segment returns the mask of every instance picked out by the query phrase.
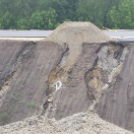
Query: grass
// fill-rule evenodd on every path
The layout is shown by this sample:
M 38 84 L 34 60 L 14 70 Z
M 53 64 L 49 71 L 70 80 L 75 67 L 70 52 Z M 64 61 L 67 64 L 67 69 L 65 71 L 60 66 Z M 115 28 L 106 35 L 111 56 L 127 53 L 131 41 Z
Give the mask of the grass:
M 24 86 L 21 86 L 21 88 L 24 88 Z
M 23 94 L 20 94 L 20 98 L 23 98 Z
M 35 103 L 30 103 L 32 104 L 27 104 L 27 107 L 30 108 L 35 108 Z
M 10 66 L 10 63 L 7 63 L 6 66 Z
M 18 94 L 14 91 L 12 95 L 10 95 L 12 99 L 19 100 L 20 100 L 24 97 L 23 94 Z
M 4 120 L 7 116 L 7 115 L 3 113 L 2 115 L 1 115 Z

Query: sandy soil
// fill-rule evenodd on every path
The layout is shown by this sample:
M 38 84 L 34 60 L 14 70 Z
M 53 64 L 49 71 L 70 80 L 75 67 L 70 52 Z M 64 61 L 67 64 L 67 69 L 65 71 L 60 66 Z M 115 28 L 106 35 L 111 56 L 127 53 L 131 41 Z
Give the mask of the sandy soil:
M 82 43 L 84 42 L 95 43 L 106 42 L 111 40 L 110 37 L 109 37 L 105 34 L 97 27 L 93 24 L 89 22 L 66 22 L 62 24 L 52 32 L 53 33 L 49 35 L 47 39 L 53 42 L 57 43 L 61 45 L 65 43 L 69 46 L 69 54 L 66 60 L 66 64 L 65 68 L 69 69 L 70 68 L 71 68 L 76 61 L 78 57 L 82 50 Z
M 56 119 L 48 120 L 42 116 L 35 116 L 31 118 L 29 118 L 23 121 L 7 125 L 3 127 L 0 127 L 0 130 L 1 134 L 41 134 L 132 134 L 131 132 L 127 131 L 116 126 L 100 119 L 98 116 L 91 113 L 80 113 L 78 114 L 68 118 L 63 119 L 59 121 L 54 120 Z

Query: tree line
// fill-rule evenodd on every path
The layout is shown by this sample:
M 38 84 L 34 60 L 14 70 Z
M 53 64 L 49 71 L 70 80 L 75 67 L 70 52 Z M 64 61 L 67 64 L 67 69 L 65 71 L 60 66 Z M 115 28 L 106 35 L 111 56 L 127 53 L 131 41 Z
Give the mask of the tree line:
M 134 27 L 134 0 L 11 0 L 0 0 L 0 29 L 43 29 L 50 30 L 55 28 L 65 21 L 89 21 L 101 28 L 104 26 L 113 29 L 133 29 Z

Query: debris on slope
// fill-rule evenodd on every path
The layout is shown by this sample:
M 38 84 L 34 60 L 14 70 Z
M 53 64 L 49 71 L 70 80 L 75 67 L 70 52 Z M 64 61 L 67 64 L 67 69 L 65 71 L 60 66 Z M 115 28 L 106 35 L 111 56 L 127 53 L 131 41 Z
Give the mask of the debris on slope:
M 84 23 L 80 22 L 67 22 L 58 27 L 48 38 L 46 41 L 34 42 L 21 43 L 20 46 L 15 47 L 8 44 L 4 46 L 0 47 L 0 51 L 8 45 L 8 51 L 3 51 L 1 64 L 2 66 L 2 62 L 9 63 L 5 60 L 15 59 L 15 63 L 11 62 L 13 66 L 17 67 L 16 71 L 14 71 L 12 76 L 8 77 L 6 70 L 7 69 L 0 65 L 0 69 L 4 77 L 6 76 L 8 79 L 4 79 L 1 89 L 0 94 L 2 94 L 2 101 L 0 109 L 0 125 L 3 125 L 18 121 L 34 115 L 42 115 L 43 120 L 51 119 L 55 118 L 57 120 L 71 116 L 77 113 L 91 112 L 93 113 L 98 112 L 100 116 L 118 125 L 126 128 L 128 119 L 130 121 L 128 129 L 132 130 L 133 120 L 133 98 L 132 82 L 130 79 L 133 78 L 133 74 L 128 70 L 129 68 L 126 64 L 128 59 L 128 65 L 131 65 L 130 71 L 133 71 L 133 64 L 132 60 L 133 54 L 133 46 L 127 44 L 112 42 L 110 38 L 105 35 L 102 31 L 92 24 L 87 22 Z M 129 73 L 128 78 L 125 82 L 120 79 L 127 76 L 127 70 Z M 69 134 L 73 130 L 64 130 Z M 121 91 L 123 85 L 125 89 L 125 92 Z M 12 71 L 11 65 L 7 70 Z M 66 119 L 74 120 L 74 118 L 71 117 Z M 126 83 L 129 84 L 129 88 L 125 85 Z M 113 110 L 115 114 L 111 114 Z M 82 115 L 78 115 L 79 119 Z M 41 129 L 46 129 L 41 126 Z M 80 131 L 83 132 L 88 129 Z M 121 71 L 125 68 L 124 72 Z M 2 79 L 0 76 L 0 82 Z M 48 130 L 49 133 L 52 130 Z M 104 132 L 100 130 L 96 130 L 99 131 Z M 118 118 L 116 115 L 117 112 Z
M 73 66 L 82 50 L 82 45 L 84 42 L 93 43 L 107 42 L 111 40 L 111 38 L 109 37 L 104 33 L 97 27 L 93 24 L 89 22 L 64 22 L 64 23 L 59 26 L 59 27 L 54 30 L 52 34 L 49 35 L 48 40 L 59 44 L 62 45 L 65 43 L 68 44 L 69 50 L 69 54 L 68 54 L 64 68 L 66 68 L 68 69 Z
M 27 117 L 31 116 L 39 110 L 41 105 L 46 102 L 47 98 L 46 92 L 48 88 L 48 84 L 47 83 L 48 77 L 51 72 L 57 65 L 60 61 L 61 56 L 64 52 L 66 48 L 66 46 L 61 47 L 57 44 L 48 42 L 43 42 L 45 41 L 35 43 L 33 42 L 19 42 L 1 41 L 0 44 L 0 51 L 3 51 L 0 54 L 2 58 L 1 59 L 1 64 L 0 69 L 3 75 L 0 76 L 0 80 L 3 80 L 3 84 L 0 91 L 1 97 L 0 118 L 0 125 L 4 125 L 13 122 L 21 120 Z M 12 75 L 10 79 L 9 79 L 7 74 L 11 74 L 10 73 L 15 65 L 16 68 L 15 73 Z M 4 80 L 2 79 L 5 78 Z
M 59 65 L 53 71 L 50 75 L 48 81 L 49 85 L 49 89 L 48 91 L 50 98 L 49 100 L 53 100 L 52 103 L 48 103 L 51 105 L 49 108 L 49 117 L 56 117 L 57 119 L 65 117 L 74 113 L 85 111 L 89 106 L 92 102 L 93 98 L 88 101 L 87 90 L 87 88 L 84 80 L 85 74 L 85 73 L 93 67 L 97 59 L 97 55 L 96 50 L 97 52 L 100 47 L 102 42 L 106 42 L 111 40 L 108 36 L 104 34 L 101 30 L 91 23 L 89 22 L 65 22 L 56 29 L 48 38 L 49 41 L 55 42 L 59 44 L 61 46 L 65 44 L 69 45 L 68 46 L 68 50 L 64 54 Z M 52 92 L 56 90 L 55 89 L 56 85 L 59 80 L 62 84 L 62 85 L 61 89 L 57 92 Z M 73 102 L 74 107 L 72 109 L 71 106 L 71 102 Z M 84 42 L 90 43 L 89 45 L 85 45 Z M 78 87 L 78 92 L 76 92 L 76 91 Z M 90 97 L 93 95 L 92 92 Z M 94 43 L 97 42 L 101 44 Z M 51 110 L 52 114 L 50 114 Z M 66 101 L 69 100 L 69 102 Z
M 112 43 L 83 43 L 82 47 L 82 51 L 77 60 L 71 69 L 67 71 L 65 71 L 64 67 L 59 66 L 50 74 L 49 79 L 49 94 L 50 98 L 53 98 L 53 102 L 49 104 L 51 105 L 47 113 L 49 113 L 48 117 L 59 119 L 81 112 L 89 110 L 90 111 L 95 111 L 94 108 L 95 106 L 98 102 L 103 90 L 106 90 L 114 84 L 122 68 L 125 58 L 126 54 L 128 53 L 128 49 L 124 46 L 120 44 Z M 63 84 L 59 91 L 55 91 L 55 86 L 57 81 L 59 81 Z M 53 91 L 55 92 L 50 92 Z
M 23 43 L 19 41 L 7 41 L 2 40 L 1 42 L 0 49 L 0 58 L 1 56 L 0 63 L 0 107 L 1 107 L 5 98 L 7 92 L 11 84 L 11 81 L 12 77 L 17 70 L 19 66 L 20 61 L 19 57 L 19 53 L 24 49 L 27 44 L 29 45 L 28 47 L 32 45 L 34 43 L 32 42 L 23 42 Z
M 65 118 L 59 121 L 57 121 L 54 119 L 49 120 L 47 119 L 43 116 L 36 116 L 29 118 L 28 118 L 23 121 L 11 124 L 1 127 L 0 126 L 0 130 L 1 134 L 9 134 L 7 133 L 14 134 L 24 134 L 22 133 L 29 134 L 38 134 L 36 133 L 43 134 L 64 134 L 83 134 L 81 133 L 88 134 L 128 134 L 132 134 L 131 132 L 124 130 L 99 118 L 98 116 L 91 113 L 80 113 L 75 115 L 74 115 L 71 117 Z
M 103 92 L 98 104 L 96 107 L 97 112 L 100 116 L 102 118 L 108 121 L 126 129 L 130 130 L 134 132 L 134 72 L 133 74 L 134 68 L 134 64 L 133 60 L 134 56 L 134 44 L 132 43 L 133 44 L 128 44 L 127 43 L 126 48 L 129 52 L 128 52 L 126 57 L 122 68 L 115 82 Z M 124 58 L 123 56 L 122 58 Z

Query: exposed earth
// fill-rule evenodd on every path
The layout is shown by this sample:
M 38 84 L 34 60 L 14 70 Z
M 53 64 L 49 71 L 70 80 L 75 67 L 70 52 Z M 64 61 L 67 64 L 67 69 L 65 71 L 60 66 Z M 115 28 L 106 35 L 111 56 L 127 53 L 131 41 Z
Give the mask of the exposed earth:
M 90 113 L 81 113 L 77 114 L 67 118 L 65 118 L 59 121 L 57 121 L 54 119 L 48 120 L 43 116 L 36 116 L 26 119 L 23 121 L 7 125 L 3 127 L 0 127 L 2 134 L 42 134 L 132 134 L 131 132 L 127 131 L 116 126 L 100 119 L 97 115 Z
M 131 134 L 134 130 L 134 87 L 133 83 L 134 75 L 133 71 L 134 69 L 133 61 L 134 47 L 133 43 L 119 43 L 113 41 L 98 28 L 89 22 L 66 22 L 57 28 L 47 39 L 39 41 L 32 41 L 0 40 L 0 117 L 0 130 L 1 134 L 46 133 L 46 134 L 55 133 L 71 133 L 75 134 L 88 133 L 95 134 L 99 133 L 118 134 Z M 123 129 L 131 131 L 129 132 Z M 107 123 L 109 122 L 114 124 Z

